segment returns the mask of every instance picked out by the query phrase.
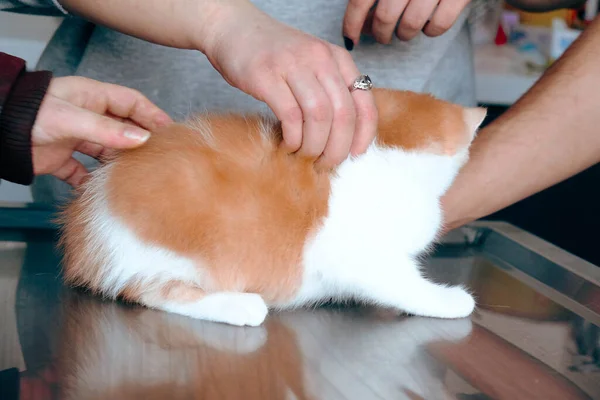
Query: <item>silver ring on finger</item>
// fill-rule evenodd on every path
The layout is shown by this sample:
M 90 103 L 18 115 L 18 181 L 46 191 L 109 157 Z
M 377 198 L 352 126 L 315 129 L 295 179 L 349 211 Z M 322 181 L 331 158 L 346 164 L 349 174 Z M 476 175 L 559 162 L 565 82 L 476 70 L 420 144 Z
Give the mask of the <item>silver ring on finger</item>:
M 349 91 L 352 92 L 356 90 L 370 91 L 373 87 L 373 83 L 368 75 L 359 75 L 349 87 Z

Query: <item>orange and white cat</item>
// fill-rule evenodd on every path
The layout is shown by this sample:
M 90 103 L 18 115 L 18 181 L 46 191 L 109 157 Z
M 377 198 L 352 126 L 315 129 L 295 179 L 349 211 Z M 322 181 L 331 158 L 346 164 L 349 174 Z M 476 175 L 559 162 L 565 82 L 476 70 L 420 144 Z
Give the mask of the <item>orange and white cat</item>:
M 486 113 L 484 109 L 461 107 L 421 93 L 374 89 L 380 119 L 377 138 L 365 154 L 347 159 L 333 171 L 316 170 L 312 160 L 288 154 L 279 145 L 283 137 L 279 123 L 262 116 L 228 114 L 202 115 L 185 124 L 174 124 L 156 132 L 143 147 L 118 154 L 94 172 L 74 201 L 63 210 L 61 243 L 65 251 L 64 274 L 66 281 L 112 298 L 121 298 L 172 313 L 237 325 L 260 326 L 271 309 L 289 309 L 334 299 L 341 300 L 351 298 L 424 316 L 450 318 L 468 317 L 476 305 L 472 296 L 461 287 L 449 287 L 429 282 L 420 271 L 419 257 L 432 244 L 442 222 L 440 199 L 468 157 L 468 149 Z

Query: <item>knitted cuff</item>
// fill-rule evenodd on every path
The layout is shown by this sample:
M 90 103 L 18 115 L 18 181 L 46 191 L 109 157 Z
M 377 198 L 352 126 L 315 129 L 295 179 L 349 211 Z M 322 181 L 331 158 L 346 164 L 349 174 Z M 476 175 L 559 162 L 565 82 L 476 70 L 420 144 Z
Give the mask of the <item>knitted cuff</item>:
M 0 114 L 0 178 L 9 181 L 20 184 L 27 185 L 32 183 L 34 175 L 31 150 L 31 133 L 39 108 L 49 86 L 52 76 L 47 70 L 37 72 L 24 72 L 14 84 Z

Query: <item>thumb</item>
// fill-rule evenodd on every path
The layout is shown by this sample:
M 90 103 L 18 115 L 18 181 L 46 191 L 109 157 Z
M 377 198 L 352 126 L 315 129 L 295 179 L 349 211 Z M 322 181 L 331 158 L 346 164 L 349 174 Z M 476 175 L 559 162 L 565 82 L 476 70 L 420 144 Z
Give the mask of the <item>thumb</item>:
M 53 140 L 64 139 L 76 139 L 83 140 L 109 148 L 118 149 L 123 149 L 136 147 L 146 142 L 150 136 L 150 132 L 137 126 L 131 125 L 77 106 L 56 97 L 51 97 L 43 101 L 34 128 L 32 140 L 40 144 L 48 143 Z

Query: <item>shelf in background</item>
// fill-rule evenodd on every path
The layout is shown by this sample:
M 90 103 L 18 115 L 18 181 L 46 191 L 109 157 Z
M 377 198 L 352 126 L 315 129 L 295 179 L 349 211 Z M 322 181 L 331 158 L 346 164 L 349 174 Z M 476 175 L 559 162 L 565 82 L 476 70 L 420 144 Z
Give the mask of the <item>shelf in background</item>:
M 542 73 L 538 71 L 529 71 L 526 65 L 527 60 L 541 64 L 538 54 L 525 54 L 520 52 L 514 47 L 509 45 L 499 46 L 493 44 L 477 45 L 474 52 L 474 59 L 476 75 L 476 98 L 479 103 L 506 106 L 510 106 L 520 97 L 538 80 Z

